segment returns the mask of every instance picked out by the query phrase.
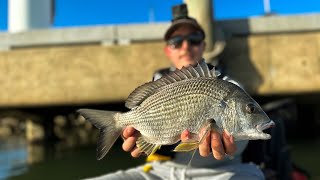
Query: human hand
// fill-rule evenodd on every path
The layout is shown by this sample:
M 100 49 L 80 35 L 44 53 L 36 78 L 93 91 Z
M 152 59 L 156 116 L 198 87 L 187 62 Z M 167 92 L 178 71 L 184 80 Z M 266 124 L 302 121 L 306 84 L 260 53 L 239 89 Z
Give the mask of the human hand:
M 136 144 L 137 138 L 139 134 L 139 132 L 135 129 L 132 127 L 127 127 L 123 130 L 122 135 L 124 142 L 122 146 L 123 150 L 127 152 L 131 152 L 131 156 L 136 158 L 140 156 L 141 154 L 140 150 L 137 148 Z
M 210 147 L 211 149 L 214 157 L 218 160 L 222 160 L 225 156 L 225 154 L 232 155 L 236 152 L 236 148 L 237 148 L 234 142 L 233 137 L 229 135 L 226 131 L 222 132 L 222 138 L 220 134 L 217 130 L 212 129 L 210 133 L 207 133 L 202 142 L 199 146 L 199 152 L 201 156 L 205 157 L 209 156 L 210 152 Z M 182 142 L 187 142 L 190 138 L 190 133 L 187 129 L 181 134 L 181 138 Z M 206 128 L 202 128 L 200 132 L 200 138 L 206 132 Z

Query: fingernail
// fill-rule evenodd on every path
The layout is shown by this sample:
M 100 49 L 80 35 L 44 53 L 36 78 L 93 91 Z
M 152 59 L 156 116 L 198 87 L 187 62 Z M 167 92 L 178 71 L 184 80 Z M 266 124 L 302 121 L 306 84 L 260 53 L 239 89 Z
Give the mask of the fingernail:
M 223 134 L 224 138 L 230 139 L 230 135 L 229 137 L 228 133 L 224 132 Z
M 224 134 L 225 134 L 229 137 L 231 137 L 231 134 L 226 130 L 225 129 Z
M 230 142 L 234 143 L 232 142 L 234 142 L 233 136 L 227 131 L 223 131 L 225 132 L 223 133 L 224 137 L 230 140 Z
M 130 133 L 131 132 L 130 128 L 127 128 L 125 129 L 126 133 Z
M 220 153 L 218 157 L 215 159 L 222 160 L 225 158 L 225 153 Z
M 189 136 L 187 135 L 185 135 L 184 138 L 185 140 L 189 140 Z
M 233 144 L 233 141 L 234 143 L 233 136 L 230 136 L 230 140 Z
M 202 137 L 204 132 L 202 131 L 200 131 L 199 135 L 200 139 Z

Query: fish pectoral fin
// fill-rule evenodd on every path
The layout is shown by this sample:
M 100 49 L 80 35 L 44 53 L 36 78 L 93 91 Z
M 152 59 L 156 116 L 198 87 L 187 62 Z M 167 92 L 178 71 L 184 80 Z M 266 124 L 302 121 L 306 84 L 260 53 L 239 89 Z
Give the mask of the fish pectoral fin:
M 211 127 L 211 124 L 209 124 L 205 127 L 205 131 L 202 136 L 201 136 L 199 141 L 187 142 L 183 142 L 178 145 L 173 151 L 178 152 L 186 152 L 194 150 L 198 148 L 200 143 L 202 143 L 202 142 L 207 135 L 210 131 Z M 194 137 L 193 138 L 194 140 Z
M 141 150 L 139 151 L 146 153 L 146 155 L 149 155 L 147 156 L 154 154 L 159 148 L 160 150 L 161 145 L 153 144 L 145 141 L 143 137 L 141 136 L 139 136 L 136 143 L 137 147 Z
M 185 143 L 181 143 L 177 146 L 175 148 L 173 151 L 178 152 L 186 152 L 194 150 L 198 148 L 199 146 L 199 142 L 187 142 Z

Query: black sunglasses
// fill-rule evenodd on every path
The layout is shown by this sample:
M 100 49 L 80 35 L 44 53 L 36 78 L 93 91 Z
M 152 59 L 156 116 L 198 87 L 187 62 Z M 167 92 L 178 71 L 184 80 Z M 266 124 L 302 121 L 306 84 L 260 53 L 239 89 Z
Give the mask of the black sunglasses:
M 179 36 L 181 35 L 175 36 L 167 40 L 167 45 L 174 49 L 177 49 L 181 47 L 184 40 L 188 41 L 189 45 L 193 46 L 197 46 L 201 44 L 204 39 L 203 35 L 200 33 L 194 33 L 184 36 Z

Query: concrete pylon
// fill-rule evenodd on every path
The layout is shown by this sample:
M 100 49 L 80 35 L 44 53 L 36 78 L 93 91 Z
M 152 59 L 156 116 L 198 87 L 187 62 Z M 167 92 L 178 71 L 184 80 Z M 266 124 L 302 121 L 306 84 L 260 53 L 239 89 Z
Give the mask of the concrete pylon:
M 219 37 L 220 40 L 218 41 L 216 36 L 219 34 L 222 35 L 222 33 L 220 33 L 216 32 L 217 28 L 215 27 L 213 9 L 213 0 L 184 0 L 184 4 L 185 2 L 188 6 L 188 9 L 189 15 L 197 20 L 198 22 L 203 28 L 206 34 L 206 38 L 205 40 L 206 44 L 206 48 L 205 52 L 204 57 L 207 61 L 213 64 L 214 64 L 218 63 L 213 61 L 215 61 L 217 56 L 223 51 L 225 45 L 224 41 L 220 41 L 223 38 Z
M 54 4 L 54 0 L 9 0 L 8 3 L 8 31 L 12 33 L 22 32 L 27 31 L 33 29 L 45 28 L 49 28 L 51 26 L 53 19 Z

